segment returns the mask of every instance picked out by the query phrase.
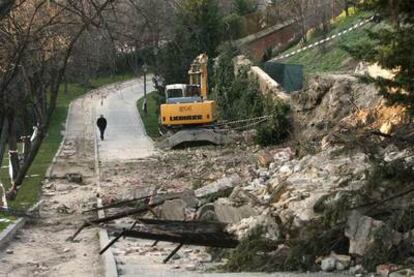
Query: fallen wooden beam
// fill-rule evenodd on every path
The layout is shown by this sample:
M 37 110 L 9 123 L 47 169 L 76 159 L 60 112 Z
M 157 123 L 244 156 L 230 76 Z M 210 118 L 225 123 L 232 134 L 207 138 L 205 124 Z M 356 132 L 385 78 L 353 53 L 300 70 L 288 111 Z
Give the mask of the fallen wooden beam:
M 135 229 L 133 230 L 126 230 L 122 232 L 122 236 L 138 238 L 143 239 L 163 241 L 182 244 L 187 245 L 191 245 L 212 247 L 227 248 L 235 248 L 239 243 L 239 241 L 235 239 L 231 235 L 227 233 L 205 234 L 177 234 L 159 233 L 148 231 L 144 231 Z
M 146 196 L 137 198 L 117 202 L 107 205 L 97 208 L 89 209 L 91 210 L 82 211 L 82 214 L 99 211 L 99 210 L 103 210 L 107 209 L 114 208 L 126 205 L 134 202 L 146 200 L 150 198 L 152 196 Z
M 169 193 L 167 194 L 163 194 L 153 195 L 155 196 L 149 195 L 145 196 L 131 199 L 117 202 L 98 208 L 94 208 L 89 210 L 83 211 L 82 214 L 99 211 L 100 210 L 104 210 L 112 208 L 122 207 L 135 202 L 135 205 L 144 204 L 148 204 L 148 202 L 152 197 L 152 203 L 150 204 L 155 204 L 160 202 L 161 201 L 163 202 L 169 200 L 177 199 L 181 197 L 181 195 L 177 193 Z
M 159 201 L 150 205 L 146 204 L 144 204 L 140 207 L 133 209 L 128 209 L 130 210 L 120 212 L 113 215 L 101 218 L 91 219 L 85 221 L 78 229 L 68 240 L 74 240 L 79 233 L 85 228 L 94 225 L 111 221 L 140 213 L 147 211 L 156 206 L 163 204 L 166 200 L 159 200 Z
M 190 221 L 169 220 L 157 219 L 139 218 L 138 221 L 147 226 L 154 229 L 162 231 L 162 230 L 170 232 L 174 232 L 183 234 L 186 233 L 217 233 L 222 232 L 227 225 L 226 223 L 209 221 L 196 221 L 198 220 Z

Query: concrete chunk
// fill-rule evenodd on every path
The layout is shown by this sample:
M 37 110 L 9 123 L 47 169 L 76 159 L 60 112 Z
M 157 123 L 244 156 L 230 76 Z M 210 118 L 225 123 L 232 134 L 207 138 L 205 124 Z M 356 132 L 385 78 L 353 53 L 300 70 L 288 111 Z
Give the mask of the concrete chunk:
M 240 184 L 241 182 L 241 178 L 236 174 L 234 174 L 229 177 L 225 177 L 214 182 L 210 184 L 196 190 L 195 194 L 197 198 L 205 198 L 211 196 L 215 194 L 220 194 L 220 196 L 225 196 L 225 193 L 226 194 L 230 195 L 232 191 L 235 186 Z

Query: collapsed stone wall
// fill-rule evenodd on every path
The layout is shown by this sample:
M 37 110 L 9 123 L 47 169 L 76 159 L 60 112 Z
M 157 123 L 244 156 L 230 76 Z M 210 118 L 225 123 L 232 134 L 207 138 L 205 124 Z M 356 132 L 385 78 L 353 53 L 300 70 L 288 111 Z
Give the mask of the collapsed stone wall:
M 388 105 L 385 99 L 379 95 L 377 88 L 372 84 L 366 84 L 359 81 L 358 77 L 345 74 L 341 75 L 329 74 L 326 75 L 313 77 L 310 81 L 309 88 L 305 91 L 293 95 L 291 103 L 295 124 L 295 134 L 298 141 L 306 141 L 313 144 L 317 147 L 323 149 L 336 144 L 339 140 L 347 137 L 351 140 L 358 130 L 363 130 L 376 131 L 386 135 L 391 135 L 394 130 L 400 125 L 409 123 L 410 119 L 406 109 L 400 105 Z
M 259 86 L 259 90 L 262 94 L 266 95 L 270 94 L 286 102 L 290 102 L 290 95 L 286 93 L 279 83 L 272 78 L 264 71 L 258 66 L 253 66 L 253 64 L 247 57 L 243 55 L 239 55 L 234 59 L 235 69 L 235 74 L 242 68 L 249 68 L 249 76 L 252 80 L 257 81 Z
M 352 268 L 352 273 L 363 273 L 365 265 L 367 270 L 392 258 L 388 253 L 409 244 L 410 230 L 397 230 L 396 225 L 390 225 L 390 220 L 398 216 L 394 212 L 406 207 L 414 210 L 414 203 L 409 196 L 400 197 L 396 202 L 378 206 L 374 205 L 366 209 L 353 208 L 369 203 L 379 203 L 385 198 L 411 188 L 414 165 L 414 150 L 411 144 L 397 147 L 392 140 L 387 141 L 380 137 L 369 137 L 373 131 L 383 132 L 384 127 L 391 124 L 396 129 L 407 121 L 406 111 L 400 107 L 388 106 L 374 86 L 361 83 L 358 78 L 348 75 L 336 75 L 332 74 L 311 78 L 309 89 L 288 98 L 292 108 L 294 132 L 292 139 L 283 147 L 271 147 L 259 153 L 256 167 L 250 180 L 244 179 L 236 183 L 231 183 L 232 190 L 225 186 L 227 197 L 217 199 L 211 206 L 211 211 L 221 214 L 232 211 L 229 230 L 242 239 L 251 239 L 249 234 L 260 228 L 264 239 L 273 241 L 273 245 L 263 259 L 266 270 L 302 269 L 331 271 Z M 258 73 L 261 93 L 280 94 L 278 84 Z M 296 145 L 297 140 L 301 143 L 312 143 L 316 146 L 313 152 L 298 153 Z M 235 63 L 241 66 L 252 66 L 246 59 L 241 58 Z M 284 260 L 287 263 L 268 266 L 269 260 Z M 310 252 L 305 263 L 301 261 L 301 252 Z M 332 239 L 340 241 L 336 246 L 330 245 L 327 234 Z M 378 259 L 369 258 L 375 251 L 383 255 Z M 245 255 L 236 251 L 229 261 Z M 248 270 L 248 267 L 235 268 L 230 266 L 231 270 Z M 397 253 L 399 258 L 410 258 L 404 253 Z M 250 67 L 251 75 L 255 72 L 254 67 Z M 403 173 L 388 173 L 397 171 L 402 169 Z M 374 215 L 386 213 L 382 218 Z M 414 228 L 414 222 L 406 228 Z M 240 263 L 236 260 L 233 265 Z

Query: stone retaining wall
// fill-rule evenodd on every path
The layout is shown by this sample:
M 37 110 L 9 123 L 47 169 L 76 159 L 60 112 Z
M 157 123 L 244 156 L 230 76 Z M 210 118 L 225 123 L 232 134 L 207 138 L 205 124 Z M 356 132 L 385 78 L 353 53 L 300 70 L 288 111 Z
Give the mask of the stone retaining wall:
M 258 66 L 253 66 L 253 64 L 248 58 L 243 55 L 239 55 L 234 59 L 235 69 L 235 74 L 243 67 L 249 67 L 250 69 L 249 74 L 250 78 L 258 81 L 259 87 L 260 92 L 265 95 L 268 94 L 279 97 L 282 100 L 287 102 L 290 101 L 290 95 L 286 93 L 279 83 L 276 81 Z

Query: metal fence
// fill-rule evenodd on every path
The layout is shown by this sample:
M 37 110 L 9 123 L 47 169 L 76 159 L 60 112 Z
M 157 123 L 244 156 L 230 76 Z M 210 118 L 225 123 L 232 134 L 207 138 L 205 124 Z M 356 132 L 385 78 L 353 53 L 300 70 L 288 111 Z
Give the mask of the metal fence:
M 262 68 L 266 73 L 283 87 L 285 91 L 290 92 L 297 91 L 303 89 L 304 81 L 303 65 L 297 64 L 286 64 L 273 61 L 269 61 L 263 64 Z

